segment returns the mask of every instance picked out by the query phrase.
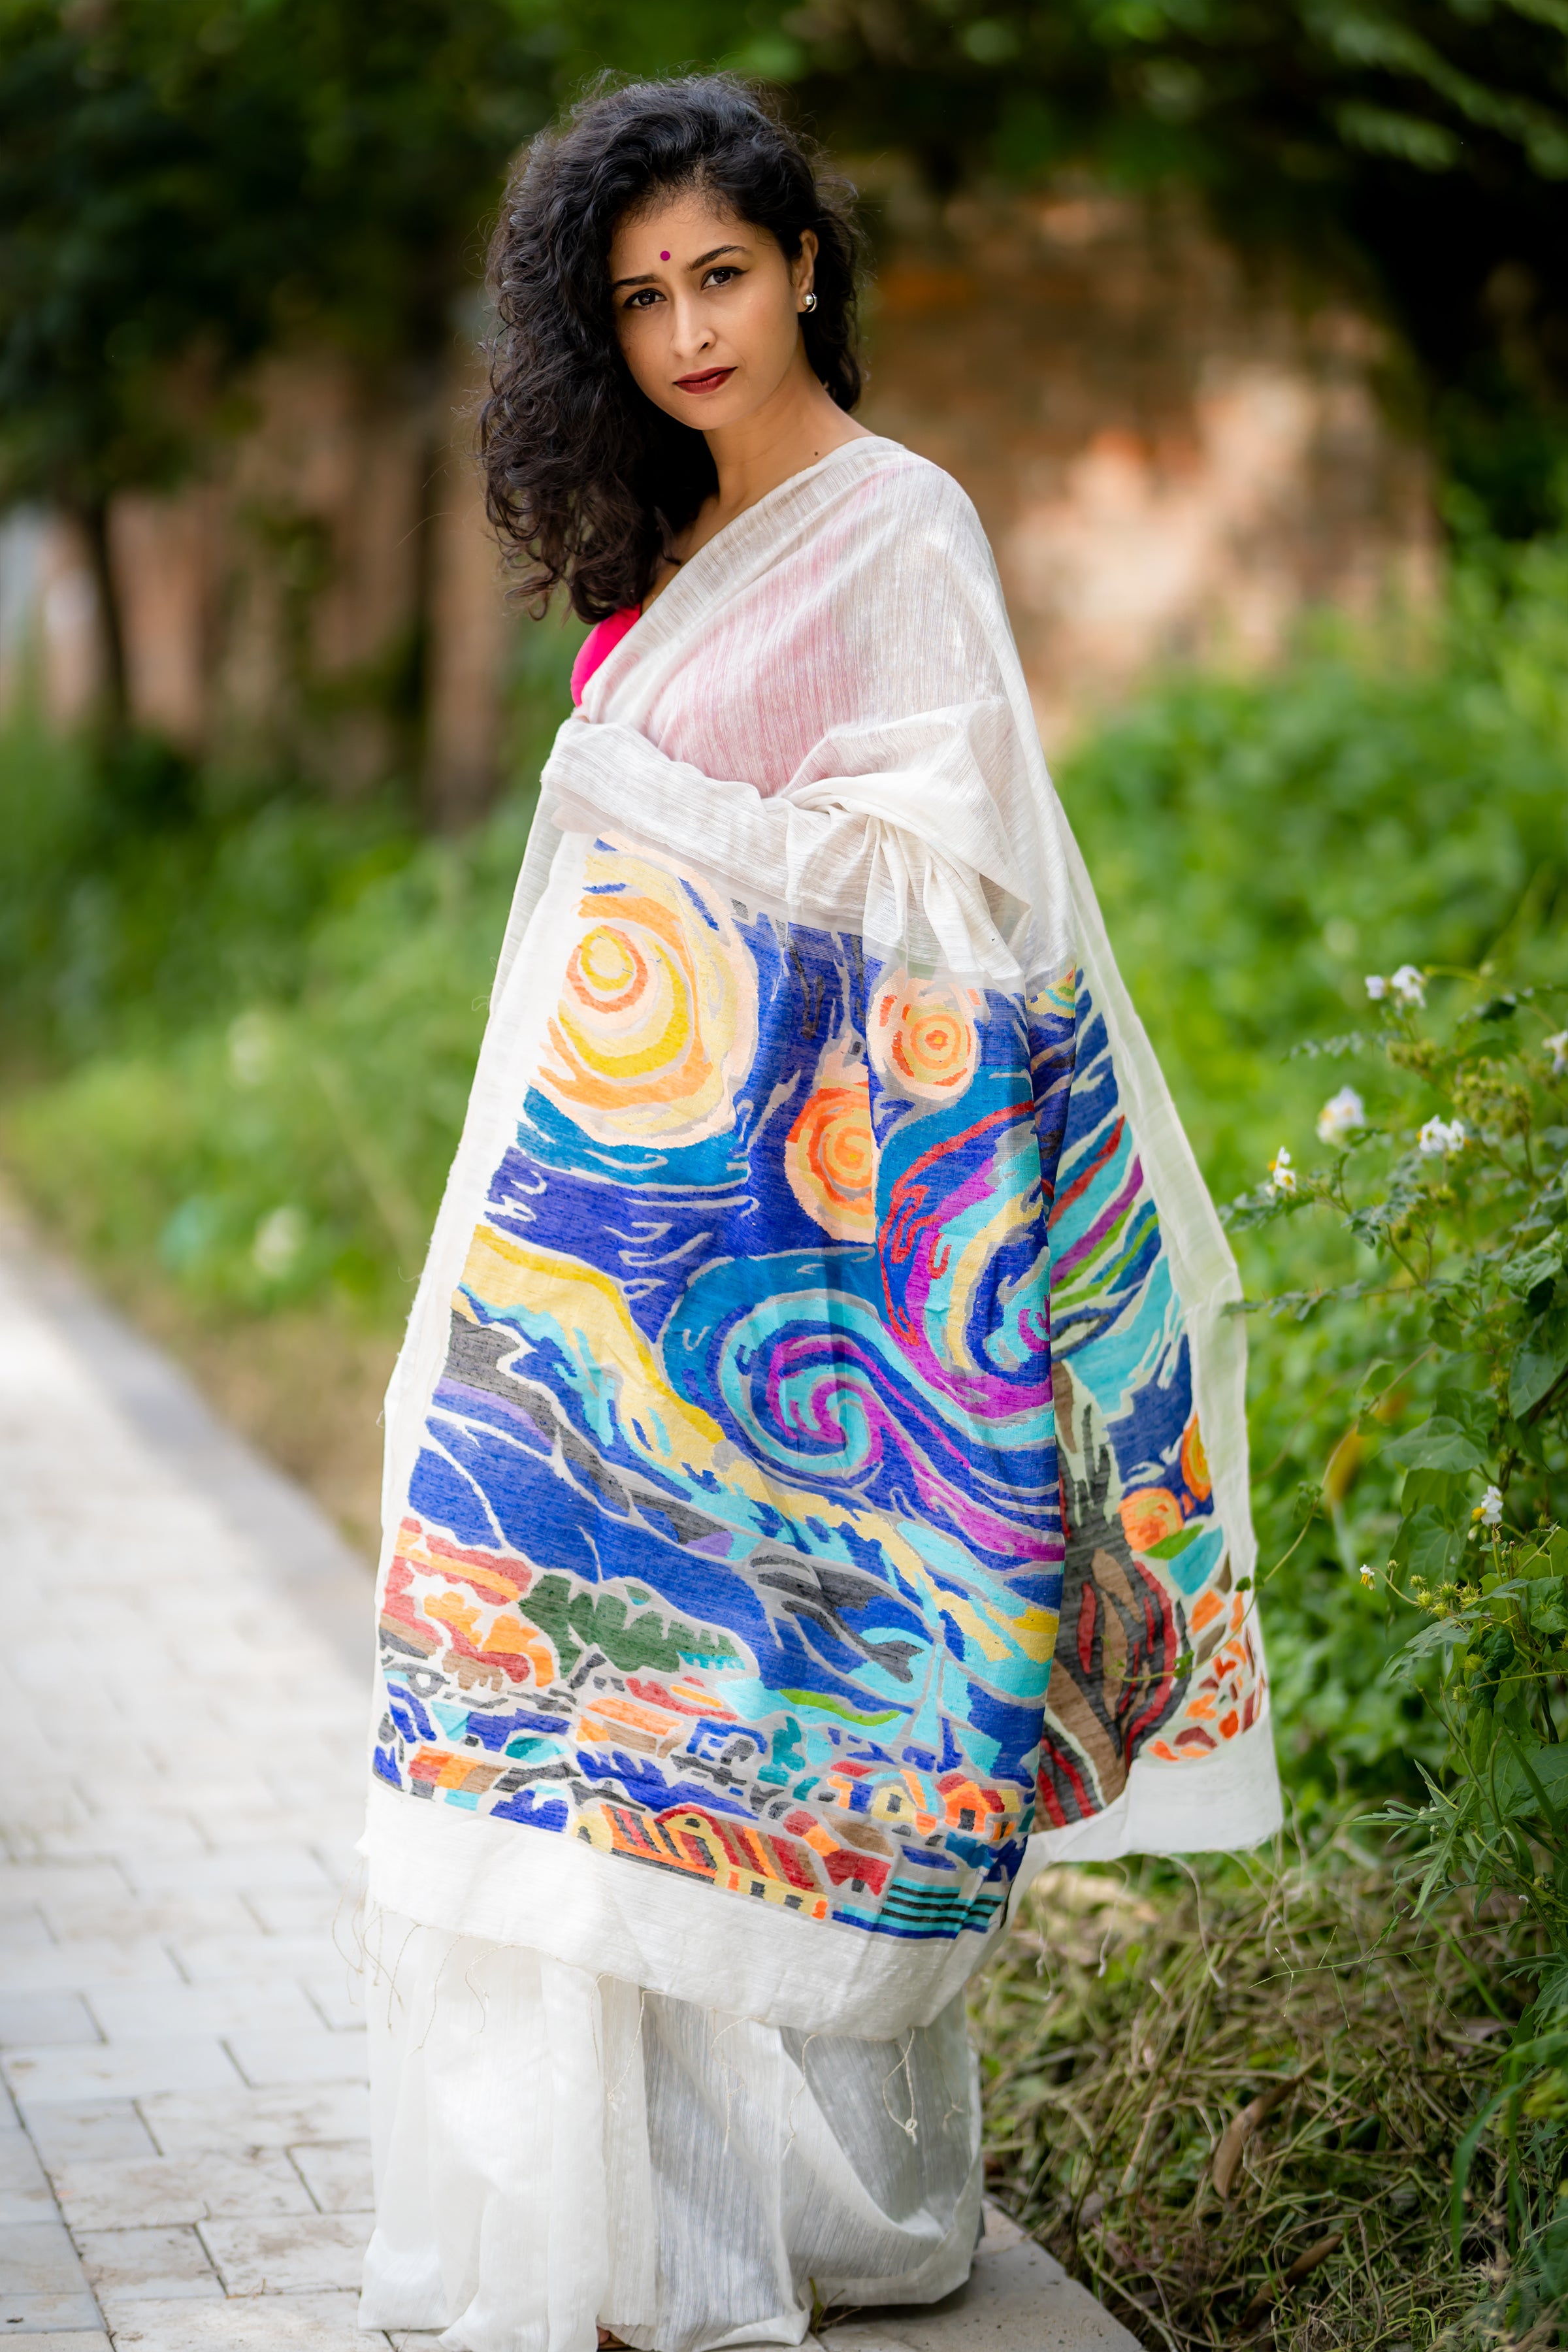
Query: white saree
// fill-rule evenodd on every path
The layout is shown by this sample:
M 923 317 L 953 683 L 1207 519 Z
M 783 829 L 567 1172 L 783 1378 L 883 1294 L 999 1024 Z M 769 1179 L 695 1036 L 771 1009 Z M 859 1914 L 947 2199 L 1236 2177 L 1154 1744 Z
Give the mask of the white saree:
M 588 2352 L 596 2321 L 658 2352 L 802 2339 L 814 2300 L 931 2301 L 967 2274 L 979 2214 L 978 2101 L 960 2004 L 1018 1888 L 1040 1861 L 1252 1844 L 1279 1822 L 1247 1507 L 1243 1350 L 1232 1258 L 1109 949 L 1089 881 L 1045 768 L 990 553 L 971 505 L 948 477 L 889 441 L 865 438 L 785 483 L 701 548 L 604 662 L 555 742 L 506 939 L 469 1110 L 388 1402 L 381 1669 L 367 1834 L 378 2188 L 363 2324 L 440 2329 L 455 2352 Z

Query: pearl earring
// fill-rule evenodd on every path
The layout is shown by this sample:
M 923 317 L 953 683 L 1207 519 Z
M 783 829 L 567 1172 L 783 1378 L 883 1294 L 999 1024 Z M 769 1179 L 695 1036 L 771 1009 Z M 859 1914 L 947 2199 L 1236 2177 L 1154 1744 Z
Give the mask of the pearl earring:
M 817 307 L 817 297 L 814 289 L 807 292 L 803 304 L 803 310 L 807 312 L 815 311 Z

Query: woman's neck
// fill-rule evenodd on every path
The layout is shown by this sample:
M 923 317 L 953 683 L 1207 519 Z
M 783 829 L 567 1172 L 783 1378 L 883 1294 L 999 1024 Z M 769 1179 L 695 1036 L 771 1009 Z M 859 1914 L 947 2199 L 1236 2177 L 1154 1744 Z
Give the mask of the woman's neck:
M 679 551 L 684 558 L 771 491 L 852 439 L 868 436 L 865 428 L 838 408 L 811 370 L 802 345 L 794 364 L 773 394 L 750 417 L 705 435 L 718 474 L 718 491 L 708 498 L 681 541 Z

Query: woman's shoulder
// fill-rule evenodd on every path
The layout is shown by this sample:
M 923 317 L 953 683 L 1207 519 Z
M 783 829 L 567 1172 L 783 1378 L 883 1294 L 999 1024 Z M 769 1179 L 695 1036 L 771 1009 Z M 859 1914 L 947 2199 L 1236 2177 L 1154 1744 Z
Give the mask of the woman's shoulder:
M 863 514 L 879 516 L 889 530 L 922 537 L 930 544 L 989 548 L 974 503 L 955 478 L 936 463 L 903 445 L 879 436 L 873 445 L 860 444 L 866 461 L 858 484 Z
M 995 562 L 974 505 L 962 485 L 938 464 L 895 443 L 884 441 L 875 452 L 864 443 L 863 469 L 836 518 L 828 570 L 835 580 L 836 627 L 868 677 L 880 674 L 889 659 L 901 660 L 917 643 L 932 692 L 939 674 L 949 678 L 939 700 L 971 700 L 977 680 L 993 676 L 995 647 L 1007 632 Z

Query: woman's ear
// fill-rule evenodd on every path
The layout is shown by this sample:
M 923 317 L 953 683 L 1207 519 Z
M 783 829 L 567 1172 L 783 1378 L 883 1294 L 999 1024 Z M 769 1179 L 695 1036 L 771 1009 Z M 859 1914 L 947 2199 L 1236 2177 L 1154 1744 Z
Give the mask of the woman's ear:
M 797 303 L 802 303 L 813 289 L 816 259 L 819 249 L 819 242 L 815 232 L 806 229 L 801 235 L 799 254 L 791 265 L 790 274 Z

